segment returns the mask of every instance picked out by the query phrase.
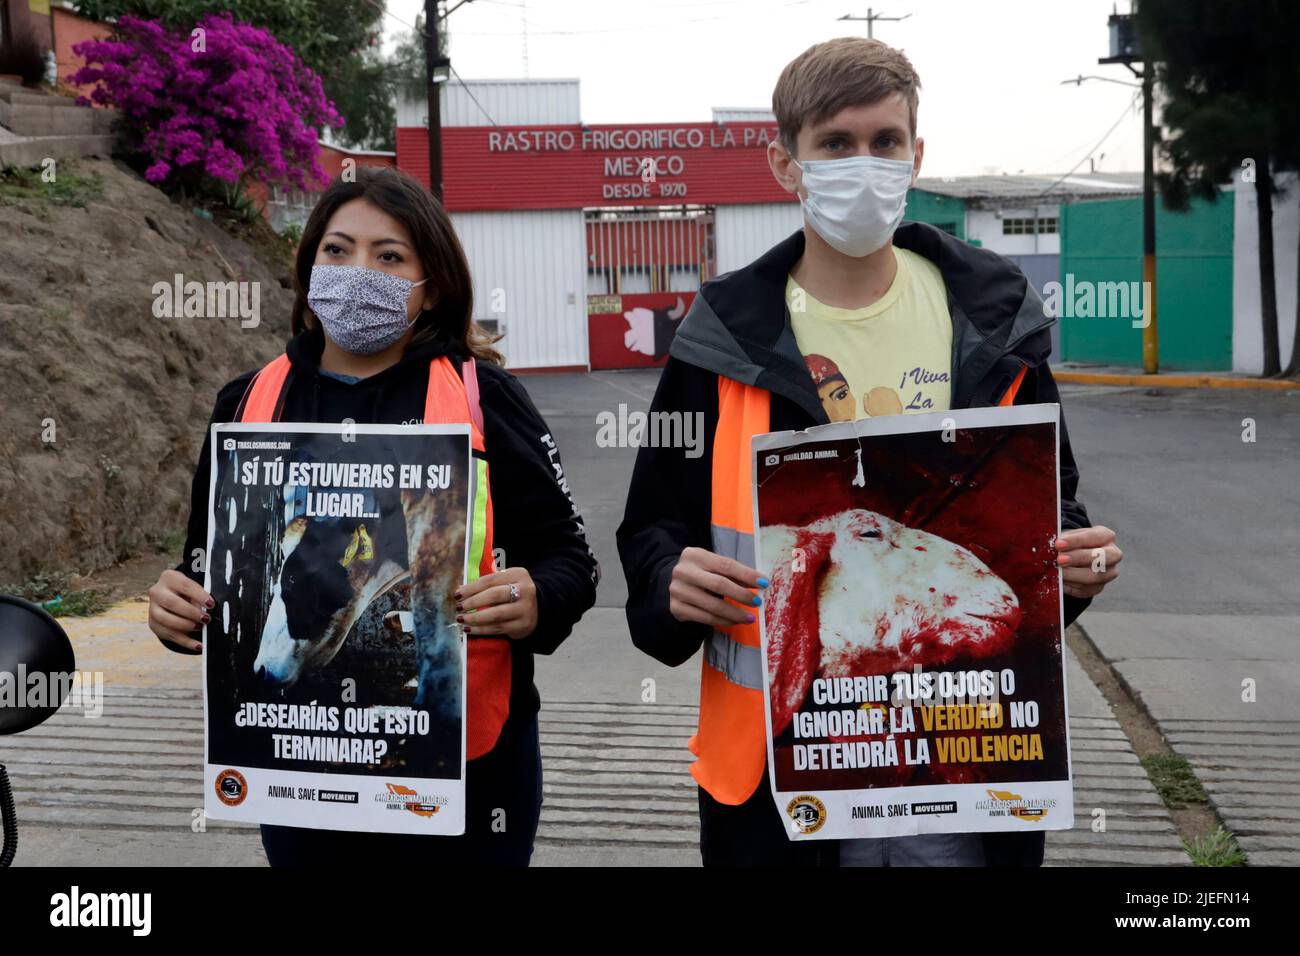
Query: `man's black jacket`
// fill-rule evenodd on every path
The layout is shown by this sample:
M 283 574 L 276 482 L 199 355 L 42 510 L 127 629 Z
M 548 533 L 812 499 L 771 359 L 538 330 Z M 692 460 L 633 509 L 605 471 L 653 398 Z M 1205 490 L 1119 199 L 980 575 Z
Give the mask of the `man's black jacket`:
M 718 420 L 718 375 L 763 388 L 771 393 L 771 431 L 798 430 L 829 422 L 796 341 L 785 301 L 786 278 L 805 250 L 802 229 L 747 266 L 704 284 L 677 332 L 651 407 L 652 412 L 703 413 L 702 453 L 680 448 L 640 447 L 617 540 L 628 587 L 627 617 L 634 645 L 672 667 L 691 659 L 712 631 L 708 625 L 678 622 L 670 613 L 668 591 L 672 570 L 685 547 L 711 548 L 711 447 Z M 1047 364 L 1053 319 L 1045 311 L 1041 298 L 1014 264 L 994 252 L 973 247 L 925 223 L 902 223 L 893 236 L 895 245 L 926 257 L 938 267 L 946 287 L 953 327 L 951 408 L 994 406 L 1023 367 L 1028 369 L 1015 397 L 1015 404 L 1060 403 L 1059 392 Z M 985 835 L 986 856 L 992 865 L 1036 865 L 1042 862 L 1042 833 Z M 1059 427 L 1062 525 L 1066 530 L 1090 525 L 1086 510 L 1076 498 L 1078 475 L 1063 418 Z M 1075 619 L 1090 602 L 1065 596 L 1065 623 Z

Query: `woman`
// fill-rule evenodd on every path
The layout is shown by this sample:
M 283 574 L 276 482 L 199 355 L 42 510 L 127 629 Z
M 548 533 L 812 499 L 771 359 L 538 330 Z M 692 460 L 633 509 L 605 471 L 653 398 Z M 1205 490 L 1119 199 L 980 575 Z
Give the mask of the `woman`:
M 445 211 L 419 183 L 394 169 L 360 167 L 353 182 L 336 181 L 326 191 L 307 222 L 297 254 L 291 340 L 285 356 L 268 366 L 256 388 L 254 369 L 221 388 L 211 422 L 239 421 L 250 401 L 278 410 L 278 421 L 421 424 L 428 394 L 450 394 L 471 411 L 476 386 L 489 482 L 492 545 L 477 577 L 456 591 L 457 613 L 469 640 L 466 796 L 466 835 L 459 837 L 410 836 L 262 826 L 262 841 L 272 865 L 366 862 L 529 864 L 543 794 L 532 654 L 553 652 L 594 600 L 599 571 L 566 485 L 549 429 L 517 380 L 501 367 L 501 357 L 471 317 L 472 291 L 467 261 Z M 163 574 L 150 591 L 149 626 L 165 645 L 178 652 L 201 653 L 199 635 L 215 602 L 203 588 L 202 550 L 208 541 L 206 521 L 210 468 L 208 430 L 194 479 L 184 562 Z M 430 392 L 432 376 L 453 392 Z M 492 552 L 504 558 L 504 569 L 494 571 Z

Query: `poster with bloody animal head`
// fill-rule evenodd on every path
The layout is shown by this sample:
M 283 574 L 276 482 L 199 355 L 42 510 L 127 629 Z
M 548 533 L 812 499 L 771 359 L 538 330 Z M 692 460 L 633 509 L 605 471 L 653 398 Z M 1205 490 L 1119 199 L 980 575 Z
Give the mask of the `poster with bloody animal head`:
M 792 839 L 857 838 L 931 833 L 1067 829 L 1073 825 L 1060 581 L 1053 543 L 1059 532 L 1058 405 L 1038 405 L 876 418 L 759 436 L 753 442 L 755 551 L 757 567 L 770 581 L 760 614 L 770 783 Z

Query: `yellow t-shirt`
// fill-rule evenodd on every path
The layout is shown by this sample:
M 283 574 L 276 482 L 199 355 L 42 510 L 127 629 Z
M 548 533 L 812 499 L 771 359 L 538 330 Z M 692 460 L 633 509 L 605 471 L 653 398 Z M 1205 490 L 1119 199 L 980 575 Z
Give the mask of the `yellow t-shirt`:
M 898 272 L 886 294 L 866 308 L 848 309 L 829 306 L 817 301 L 790 277 L 785 293 L 796 339 L 831 422 L 891 414 L 944 411 L 950 408 L 952 329 L 945 286 L 937 266 L 921 255 L 894 246 Z

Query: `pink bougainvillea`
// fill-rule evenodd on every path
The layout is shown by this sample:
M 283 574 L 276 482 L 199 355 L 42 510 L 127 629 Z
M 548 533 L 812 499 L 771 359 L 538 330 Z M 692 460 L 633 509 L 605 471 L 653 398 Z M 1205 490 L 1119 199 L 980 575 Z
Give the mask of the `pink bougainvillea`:
M 74 84 L 97 84 L 90 97 L 95 103 L 117 107 L 128 132 L 148 160 L 146 179 L 159 184 L 170 177 L 200 173 L 231 184 L 250 174 L 267 182 L 309 189 L 328 180 L 318 161 L 318 128 L 342 125 L 343 121 L 323 91 L 320 79 L 268 31 L 232 20 L 229 14 L 210 14 L 200 20 L 191 34 L 173 33 L 155 21 L 124 15 L 119 19 L 114 39 L 85 41 L 72 48 L 87 64 L 67 79 Z

